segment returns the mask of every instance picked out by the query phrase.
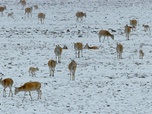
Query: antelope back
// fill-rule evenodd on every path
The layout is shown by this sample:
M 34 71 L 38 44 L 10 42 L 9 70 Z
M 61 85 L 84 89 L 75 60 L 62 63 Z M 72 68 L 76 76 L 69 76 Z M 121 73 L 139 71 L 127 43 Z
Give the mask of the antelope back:
M 100 30 L 99 32 L 99 36 L 104 36 L 108 37 L 109 35 L 114 41 L 114 35 L 112 35 L 109 31 L 105 30 Z
M 76 70 L 77 66 L 77 64 L 73 59 L 69 65 L 68 64 L 68 69 L 71 70 Z
M 6 6 L 0 6 L 0 12 L 3 12 L 6 8 Z
M 32 7 L 29 7 L 25 9 L 26 14 L 27 13 L 31 13 L 32 11 Z
M 125 28 L 125 33 L 130 33 L 132 28 L 131 26 L 126 25 Z
M 38 13 L 38 18 L 46 19 L 45 18 L 45 14 L 43 13 Z
M 130 25 L 135 26 L 137 26 L 137 20 L 130 20 Z
M 86 13 L 81 12 L 77 12 L 76 15 L 77 17 L 81 17 L 85 16 L 86 18 Z
M 57 62 L 53 60 L 49 60 L 48 63 L 49 68 L 55 68 L 57 63 L 55 63 Z
M 122 53 L 123 51 L 123 46 L 120 42 L 119 44 L 117 43 L 116 51 L 119 53 L 119 52 Z
M 0 80 L 0 84 L 1 83 L 3 87 L 12 87 L 13 83 L 14 83 L 12 79 L 11 78 L 7 78 L 2 80 L 2 77 Z
M 78 50 L 82 50 L 83 48 L 83 44 L 80 42 L 76 42 L 78 43 L 74 43 L 74 49 Z
M 54 53 L 57 55 L 61 55 L 62 53 L 62 48 L 58 45 L 57 44 L 54 50 Z

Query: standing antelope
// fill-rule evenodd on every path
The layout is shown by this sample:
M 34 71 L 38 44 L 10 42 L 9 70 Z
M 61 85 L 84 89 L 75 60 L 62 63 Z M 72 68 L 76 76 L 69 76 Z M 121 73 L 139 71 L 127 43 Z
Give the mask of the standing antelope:
M 44 25 L 45 14 L 43 13 L 38 13 L 38 24 L 40 19 L 42 25 L 43 23 Z
M 54 52 L 56 56 L 56 62 L 58 59 L 58 63 L 61 63 L 61 57 L 62 51 L 62 47 L 61 47 L 58 45 L 57 44 L 54 50 Z
M 81 53 L 82 58 L 83 56 L 82 52 L 83 50 L 83 44 L 80 42 L 76 42 L 78 43 L 74 43 L 74 46 L 76 57 L 80 58 L 80 51 Z
M 68 66 L 68 68 L 70 71 L 70 80 L 75 80 L 75 72 L 77 67 L 77 63 L 73 60 L 72 59 Z
M 134 20 L 130 20 L 130 25 L 131 25 L 133 30 L 136 29 L 137 24 L 137 20 L 133 19 Z
M 48 62 L 48 66 L 50 71 L 50 76 L 53 76 L 54 78 L 54 73 L 57 62 L 53 60 L 49 60 Z
M 101 37 L 104 36 L 103 43 L 105 39 L 106 36 L 107 38 L 109 43 L 109 38 L 108 40 L 109 35 L 114 41 L 114 35 L 112 35 L 109 31 L 105 30 L 100 30 L 98 34 L 99 36 L 99 42 L 101 42 Z
M 117 43 L 116 50 L 117 54 L 117 58 L 122 59 L 123 47 L 124 46 L 120 43 Z
M 125 31 L 127 40 L 129 40 L 129 37 L 132 27 L 127 25 L 125 27 Z
M 81 12 L 77 12 L 76 14 L 77 20 L 78 21 L 80 17 L 81 21 L 82 21 L 84 16 L 85 17 L 86 17 L 86 13 Z
M 144 55 L 144 54 L 143 50 L 139 50 L 139 59 L 143 59 Z
M 28 8 L 25 8 L 25 15 L 26 13 L 28 18 L 29 16 L 30 13 L 32 17 L 32 9 L 34 8 L 30 7 L 26 7 Z
M 148 25 L 144 25 L 143 23 L 142 27 L 144 27 L 144 31 L 147 32 L 145 31 L 149 31 L 151 35 L 150 26 Z
M 6 6 L 0 6 L 0 11 L 2 16 L 3 15 L 3 11 L 6 10 Z
M 84 46 L 84 49 L 99 49 L 99 47 L 95 46 L 89 46 L 88 43 Z
M 6 97 L 6 89 L 8 86 L 10 90 L 9 93 L 9 97 L 11 95 L 13 98 L 12 87 L 13 83 L 14 83 L 12 79 L 11 78 L 7 78 L 2 80 L 2 77 L 0 80 L 0 84 L 4 87 L 3 92 L 3 97 Z
M 20 0 L 19 4 L 20 3 L 23 7 L 22 8 L 23 10 L 26 5 L 26 0 Z
M 19 87 L 15 87 L 15 95 L 19 92 L 24 91 L 25 93 L 24 92 L 24 97 L 22 101 L 25 99 L 26 92 L 29 92 L 29 94 L 32 101 L 31 91 L 37 91 L 38 93 L 38 98 L 36 99 L 41 99 L 41 95 L 42 93 L 40 89 L 41 89 L 41 83 L 39 82 L 26 82 L 25 84 Z
M 30 66 L 28 73 L 29 71 L 29 75 L 34 76 L 36 76 L 36 73 L 34 72 L 39 71 L 39 68 L 35 67 L 37 68 L 31 67 Z

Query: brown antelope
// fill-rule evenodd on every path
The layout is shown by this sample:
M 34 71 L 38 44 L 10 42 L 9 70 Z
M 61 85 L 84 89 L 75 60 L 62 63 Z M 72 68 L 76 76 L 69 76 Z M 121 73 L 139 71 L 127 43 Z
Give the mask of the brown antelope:
M 48 61 L 48 65 L 50 72 L 50 76 L 53 76 L 54 78 L 54 73 L 57 62 L 51 59 L 51 60 Z
M 34 8 L 37 9 L 38 9 L 38 5 L 34 5 Z
M 0 84 L 4 87 L 3 92 L 3 97 L 6 97 L 6 89 L 8 86 L 10 90 L 9 93 L 9 97 L 11 95 L 13 98 L 12 87 L 13 83 L 14 83 L 12 79 L 11 78 L 7 78 L 2 80 L 2 77 L 0 80 Z
M 81 12 L 77 12 L 76 14 L 77 20 L 78 21 L 80 17 L 81 21 L 82 21 L 84 16 L 85 17 L 86 17 L 86 13 Z
M 147 31 L 152 32 L 150 30 L 150 26 L 148 25 L 144 25 L 143 23 L 142 27 L 144 27 L 144 31 L 146 32 Z
M 125 27 L 125 31 L 127 40 L 129 40 L 130 33 L 132 28 L 131 26 L 126 25 Z
M 105 39 L 106 36 L 107 38 L 109 43 L 109 38 L 108 40 L 109 35 L 114 41 L 114 35 L 112 35 L 109 31 L 105 30 L 100 30 L 98 34 L 99 36 L 99 42 L 101 42 L 101 37 L 104 36 L 103 43 Z
M 73 60 L 72 59 L 68 66 L 68 68 L 70 71 L 70 80 L 75 80 L 75 72 L 77 67 L 77 63 Z
M 139 50 L 139 59 L 143 59 L 144 55 L 144 54 L 143 50 Z
M 36 76 L 36 73 L 34 72 L 39 71 L 39 68 L 35 67 L 37 68 L 31 67 L 30 66 L 28 73 L 29 71 L 29 75 L 34 76 Z
M 25 92 L 24 95 L 22 102 L 25 98 L 26 92 L 29 92 L 29 94 L 32 101 L 31 91 L 37 91 L 38 93 L 38 98 L 36 99 L 41 99 L 41 95 L 42 93 L 40 89 L 41 89 L 41 83 L 39 82 L 26 82 L 25 84 L 19 87 L 15 87 L 15 95 L 19 92 L 24 91 Z
M 61 57 L 62 51 L 62 47 L 61 47 L 58 45 L 57 44 L 54 50 L 54 52 L 56 56 L 56 62 L 58 59 L 58 63 L 61 63 Z
M 130 25 L 131 25 L 133 30 L 136 29 L 137 24 L 137 20 L 133 19 L 134 20 L 130 20 Z
M 45 14 L 43 13 L 38 13 L 38 24 L 40 19 L 42 25 L 43 23 L 44 25 Z
M 34 8 L 30 7 L 26 7 L 28 8 L 25 8 L 25 15 L 26 13 L 28 18 L 29 16 L 30 13 L 32 17 L 32 9 Z
M 75 53 L 76 57 L 80 58 L 80 51 L 81 53 L 82 58 L 83 56 L 82 52 L 83 50 L 83 44 L 80 42 L 76 42 L 78 43 L 74 43 L 74 45 Z
M 20 3 L 23 7 L 21 8 L 24 9 L 26 5 L 26 0 L 20 0 L 19 4 Z
M 6 10 L 6 6 L 0 6 L 0 11 L 2 16 L 3 15 L 3 11 Z
M 8 13 L 7 17 L 9 17 L 13 18 L 13 12 L 9 13 Z
M 89 46 L 88 43 L 84 46 L 84 49 L 99 49 L 99 47 L 95 46 Z
M 120 43 L 117 43 L 116 50 L 117 54 L 117 58 L 122 59 L 123 47 L 124 46 Z

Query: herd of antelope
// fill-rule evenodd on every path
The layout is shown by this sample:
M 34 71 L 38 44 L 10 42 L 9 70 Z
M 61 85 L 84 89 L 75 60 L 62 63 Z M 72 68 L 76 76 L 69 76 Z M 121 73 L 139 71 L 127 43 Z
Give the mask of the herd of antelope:
M 24 100 L 26 92 L 29 92 L 29 94 L 32 101 L 31 91 L 37 91 L 38 95 L 38 98 L 36 99 L 41 99 L 42 92 L 41 89 L 41 83 L 39 82 L 27 82 L 22 85 L 23 86 L 17 87 L 15 87 L 15 96 L 18 92 L 23 91 L 25 92 L 23 100 Z M 55 49 L 54 47 L 54 52 L 56 59 L 57 60 L 50 59 L 47 64 L 50 72 L 50 76 L 54 77 L 55 67 L 56 69 L 57 64 L 61 63 L 61 57 L 63 49 L 67 49 L 68 49 L 66 45 L 65 47 L 65 44 L 63 48 L 59 45 L 56 45 Z M 89 44 L 87 42 L 85 46 L 82 42 L 77 42 L 73 44 L 73 45 L 75 52 L 75 57 L 78 58 L 83 57 L 83 49 L 86 49 L 95 50 L 100 48 L 97 46 L 89 46 Z M 14 83 L 13 79 L 9 78 L 3 79 L 3 81 L 1 77 L 0 82 L 0 83 L 3 87 L 3 97 L 6 97 L 6 88 L 8 88 L 10 89 L 9 94 L 9 96 L 13 96 L 12 87 L 13 83 Z M 130 20 L 130 25 L 127 24 L 124 28 L 124 32 L 126 35 L 127 40 L 129 40 L 130 36 L 130 34 L 132 31 L 136 31 L 137 24 L 137 20 L 133 19 L 134 20 Z M 71 60 L 67 67 L 70 73 L 70 80 L 75 80 L 75 74 L 77 67 L 77 63 L 75 60 Z M 101 42 L 101 37 L 103 37 L 103 41 L 102 41 L 103 43 L 106 37 L 109 43 L 109 36 L 113 41 L 114 39 L 114 35 L 112 34 L 107 30 L 100 30 L 98 33 L 99 42 Z M 122 43 L 118 43 L 117 41 L 116 46 L 117 59 L 122 59 L 122 55 L 123 51 L 124 48 Z M 26 5 L 26 0 L 20 0 L 20 2 L 19 2 L 22 6 L 22 8 L 25 8 L 25 13 L 25 16 L 26 14 L 28 18 L 30 14 L 32 17 L 32 12 L 33 8 L 31 7 L 27 7 L 26 9 L 25 7 Z M 30 76 L 36 76 L 36 72 L 40 70 L 39 69 L 38 67 L 30 67 L 28 71 Z M 83 17 L 87 17 L 86 13 L 82 12 L 78 12 L 75 14 L 77 22 L 78 20 L 82 21 L 83 19 Z M 37 14 L 38 19 L 38 23 L 41 22 L 41 24 L 44 24 L 45 14 L 41 12 Z M 139 58 L 142 59 L 143 59 L 144 55 L 144 53 L 142 49 L 140 49 L 139 54 Z M 143 23 L 144 31 L 149 31 L 150 33 L 150 26 L 148 25 L 144 25 Z M 0 11 L 2 16 L 5 9 L 6 11 L 6 6 L 0 6 Z M 12 17 L 13 19 L 13 12 L 9 13 L 8 12 L 8 17 Z M 38 5 L 34 5 L 34 9 L 38 9 Z

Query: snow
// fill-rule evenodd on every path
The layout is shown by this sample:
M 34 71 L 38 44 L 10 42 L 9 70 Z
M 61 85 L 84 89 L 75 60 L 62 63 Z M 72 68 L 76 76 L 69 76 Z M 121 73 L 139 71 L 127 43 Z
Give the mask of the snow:
M 32 90 L 32 102 L 28 93 L 23 103 L 22 100 L 25 92 L 21 92 L 12 97 L 8 97 L 9 90 L 7 87 L 6 91 L 7 97 L 3 97 L 3 87 L 0 85 L 0 114 L 19 114 L 17 113 L 25 114 L 29 113 L 30 114 L 150 114 L 152 111 L 152 92 L 151 88 L 152 84 L 151 70 L 152 66 L 152 53 L 151 49 L 152 45 L 152 36 L 148 32 L 144 32 L 143 24 L 147 24 L 151 27 L 152 23 L 152 19 L 151 15 L 152 9 L 150 0 L 81 0 L 77 1 L 71 0 L 37 0 L 33 1 L 27 0 L 27 5 L 26 7 L 38 4 L 39 9 L 33 9 L 32 16 L 27 17 L 24 13 L 21 4 L 18 4 L 19 0 L 0 0 L 1 6 L 6 5 L 7 9 L 0 17 L 0 40 L 1 38 L 0 47 L 0 74 L 3 79 L 8 78 L 12 78 L 14 81 L 13 88 L 13 94 L 15 88 L 20 86 L 29 81 L 39 81 L 42 85 L 42 99 L 37 100 L 37 92 Z M 57 64 L 54 77 L 50 77 L 47 62 L 51 59 L 55 59 L 54 49 L 55 45 L 68 46 L 68 50 L 63 50 L 61 61 L 62 62 Z M 92 46 L 94 45 L 100 48 L 97 50 L 83 50 L 83 57 L 79 58 L 75 58 L 75 51 L 72 45 L 76 42 L 81 42 L 85 45 L 87 43 Z M 126 40 L 124 32 L 124 26 L 132 19 L 138 19 L 138 25 L 135 31 L 131 31 L 130 40 Z M 109 37 L 109 44 L 107 38 L 104 42 L 99 42 L 98 31 L 102 29 L 109 30 L 109 27 L 117 31 L 113 32 L 114 36 L 114 41 Z M 77 62 L 76 79 L 75 81 L 70 81 L 68 66 L 72 58 Z M 123 43 L 124 49 L 121 60 L 117 59 L 116 48 L 116 42 Z M 80 11 L 86 12 L 87 16 L 82 22 L 76 21 L 75 12 Z M 36 77 L 29 76 L 28 68 L 32 66 L 40 68 L 36 73 Z M 43 24 L 38 23 L 37 14 L 40 12 L 46 13 L 46 17 Z M 138 51 L 141 49 L 144 51 L 145 55 L 143 59 L 139 59 L 139 55 Z M 7 14 L 13 12 L 14 18 L 7 17 Z M 69 28 L 70 32 L 66 32 Z M 78 34 L 78 30 L 80 30 L 80 34 Z

